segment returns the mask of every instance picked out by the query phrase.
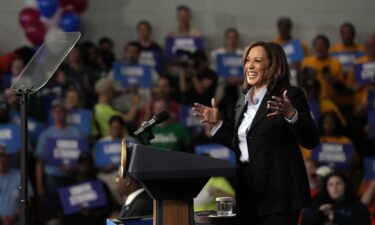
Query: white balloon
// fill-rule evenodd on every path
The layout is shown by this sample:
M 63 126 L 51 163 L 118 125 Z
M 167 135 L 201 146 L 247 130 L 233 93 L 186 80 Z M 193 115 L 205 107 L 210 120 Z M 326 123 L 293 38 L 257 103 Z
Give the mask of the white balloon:
M 37 4 L 35 0 L 25 0 L 25 5 L 28 7 L 37 7 Z

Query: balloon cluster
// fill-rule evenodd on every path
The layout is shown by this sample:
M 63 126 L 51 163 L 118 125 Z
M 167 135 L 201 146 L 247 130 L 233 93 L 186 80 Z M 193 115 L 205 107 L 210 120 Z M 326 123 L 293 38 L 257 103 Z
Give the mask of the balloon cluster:
M 80 21 L 79 14 L 85 11 L 88 5 L 88 0 L 36 0 L 37 8 L 31 7 L 27 7 L 23 8 L 19 14 L 19 20 L 20 24 L 23 28 L 26 36 L 28 40 L 36 46 L 38 46 L 42 44 L 49 30 L 61 30 L 67 32 L 78 31 L 80 26 Z

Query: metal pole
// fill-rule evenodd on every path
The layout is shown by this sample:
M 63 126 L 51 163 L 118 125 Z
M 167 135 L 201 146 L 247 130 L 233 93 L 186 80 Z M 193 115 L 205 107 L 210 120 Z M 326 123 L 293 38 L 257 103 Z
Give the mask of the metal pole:
M 29 206 L 28 193 L 28 172 L 27 174 L 28 168 L 27 154 L 28 140 L 28 134 L 27 111 L 27 104 L 28 94 L 23 92 L 20 96 L 21 130 L 21 152 L 20 156 L 21 176 L 19 191 L 20 189 L 20 202 L 21 206 L 20 213 L 20 221 L 22 225 L 29 225 L 29 214 L 28 210 Z

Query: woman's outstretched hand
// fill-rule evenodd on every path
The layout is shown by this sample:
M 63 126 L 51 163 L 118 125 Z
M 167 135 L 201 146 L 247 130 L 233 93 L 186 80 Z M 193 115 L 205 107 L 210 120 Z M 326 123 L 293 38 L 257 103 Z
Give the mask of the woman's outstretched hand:
M 267 103 L 267 108 L 270 109 L 274 110 L 273 112 L 268 114 L 268 116 L 281 115 L 289 119 L 292 119 L 294 116 L 296 112 L 295 108 L 294 108 L 289 99 L 287 95 L 287 91 L 286 89 L 283 93 L 283 98 L 278 97 L 276 96 L 272 96 L 272 100 L 269 100 Z
M 201 123 L 206 123 L 212 126 L 216 126 L 220 121 L 220 117 L 218 107 L 217 109 L 216 103 L 214 98 L 212 98 L 211 103 L 211 107 L 205 106 L 199 103 L 194 103 L 194 107 L 192 108 L 194 115 L 195 116 L 199 118 Z

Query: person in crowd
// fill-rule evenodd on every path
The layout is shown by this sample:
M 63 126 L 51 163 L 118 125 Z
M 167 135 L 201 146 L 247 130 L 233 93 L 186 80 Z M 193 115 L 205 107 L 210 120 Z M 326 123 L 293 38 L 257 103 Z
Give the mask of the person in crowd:
M 195 102 L 193 109 L 196 116 L 201 119 L 201 123 L 209 123 L 213 128 L 212 133 L 215 141 L 235 151 L 238 166 L 237 175 L 238 183 L 236 189 L 236 196 L 238 224 L 286 224 L 290 225 L 297 224 L 301 208 L 309 207 L 310 201 L 309 186 L 306 171 L 300 150 L 299 145 L 309 149 L 315 148 L 319 142 L 318 132 L 310 113 L 309 107 L 301 89 L 291 86 L 289 82 L 289 69 L 287 59 L 282 47 L 275 43 L 258 41 L 253 43 L 247 47 L 244 53 L 244 70 L 243 93 L 236 108 L 235 128 L 231 129 L 226 122 L 222 120 L 214 98 L 210 107 Z
M 98 73 L 92 68 L 84 63 L 80 49 L 78 47 L 74 47 L 69 53 L 67 57 L 66 72 L 67 76 L 74 82 L 78 83 L 83 94 L 85 99 L 88 100 L 84 103 L 86 103 L 85 108 L 92 108 L 95 102 L 96 97 L 94 87 L 95 84 L 99 78 Z
M 56 190 L 68 184 L 72 181 L 72 175 L 74 171 L 73 167 L 67 164 L 54 165 L 45 163 L 45 156 L 47 151 L 52 151 L 53 149 L 48 148 L 48 142 L 53 138 L 81 138 L 82 136 L 81 132 L 76 128 L 67 125 L 66 121 L 67 111 L 64 102 L 60 98 L 53 101 L 51 108 L 53 121 L 53 125 L 45 129 L 40 135 L 38 139 L 36 150 L 34 155 L 37 159 L 36 166 L 36 188 L 38 196 L 42 199 L 45 212 L 44 214 L 46 222 L 51 222 L 52 224 L 58 222 L 61 210 L 58 194 Z
M 311 79 L 311 77 L 315 77 L 320 83 L 321 87 L 321 91 L 320 95 L 321 99 L 327 98 L 331 100 L 339 106 L 337 107 L 350 105 L 354 102 L 352 102 L 352 96 L 348 95 L 344 95 L 346 87 L 344 77 L 342 71 L 342 65 L 338 60 L 334 58 L 329 55 L 329 51 L 330 43 L 328 38 L 324 35 L 319 34 L 313 39 L 314 54 L 308 57 L 303 60 L 301 69 L 308 72 L 301 74 L 305 77 L 300 77 L 301 80 L 306 79 Z
M 280 17 L 277 21 L 277 28 L 279 36 L 278 38 L 274 40 L 274 42 L 280 45 L 283 45 L 289 41 L 294 40 L 296 40 L 295 39 L 291 33 L 292 33 L 293 25 L 291 18 L 283 16 L 284 17 Z M 310 53 L 309 49 L 307 45 L 301 42 L 301 45 L 303 49 L 305 56 L 308 56 Z
M 191 26 L 191 17 L 192 19 L 191 11 L 190 7 L 189 7 L 185 5 L 180 5 L 177 7 L 176 14 L 178 26 L 175 30 L 170 31 L 167 36 L 178 37 L 185 37 L 183 36 L 197 37 L 201 36 L 201 33 L 196 29 L 192 27 Z
M 103 168 L 99 168 L 98 173 L 98 177 L 105 182 L 109 189 L 112 197 L 116 202 L 120 203 L 121 201 L 121 197 L 118 192 L 116 184 L 112 181 L 116 178 L 117 170 L 117 165 L 113 164 L 111 164 Z M 117 115 L 113 115 L 110 119 L 108 123 L 109 128 L 109 132 L 110 132 L 108 136 L 105 136 L 98 140 L 98 142 L 105 141 L 116 141 L 121 142 L 121 141 L 126 135 L 125 123 L 124 122 L 121 116 Z M 133 140 L 131 137 L 127 136 L 126 139 L 129 140 Z
M 13 51 L 6 53 L 0 56 L 0 74 L 10 74 L 11 72 L 11 65 L 12 61 L 16 58 L 21 58 L 24 63 L 25 66 L 34 54 L 34 50 L 31 47 L 27 46 L 23 46 L 18 48 Z
M 333 172 L 325 178 L 322 191 L 313 199 L 312 207 L 305 210 L 302 219 L 302 225 L 323 225 L 327 224 L 338 225 L 370 225 L 370 218 L 368 210 L 356 197 L 349 184 L 348 179 L 345 175 L 339 172 Z
M 11 87 L 12 84 L 16 81 L 23 70 L 25 66 L 25 62 L 21 59 L 23 58 L 16 57 L 18 58 L 14 58 L 11 63 L 11 67 L 10 74 L 5 74 L 0 76 L 0 91 L 2 91 L 6 89 Z
M 317 193 L 319 189 L 318 190 L 316 179 L 316 172 L 318 165 L 316 161 L 310 158 L 306 158 L 308 159 L 304 159 L 306 169 L 309 183 L 311 197 L 314 197 Z
M 20 199 L 19 189 L 20 183 L 20 171 L 10 168 L 9 161 L 10 163 L 10 156 L 5 145 L 0 144 L 0 202 L 0 224 L 5 225 L 15 225 L 19 223 L 20 213 L 19 203 Z M 28 184 L 28 196 L 31 197 L 33 196 L 33 191 L 30 184 Z
M 69 111 L 80 109 L 82 109 L 84 105 L 84 100 L 81 95 L 80 91 L 77 89 L 70 89 L 66 91 L 64 100 L 66 109 Z
M 113 47 L 114 45 L 112 39 L 108 38 L 110 37 L 108 37 L 103 36 L 105 37 L 100 38 L 98 42 L 98 46 L 99 50 L 103 50 L 113 52 Z
M 109 190 L 106 184 L 99 179 L 97 177 L 93 159 L 90 153 L 81 153 L 78 160 L 77 165 L 77 172 L 72 183 L 77 184 L 97 180 L 103 185 L 104 192 L 104 196 L 107 200 L 107 204 L 103 206 L 95 208 L 88 208 L 83 205 L 79 212 L 73 214 L 67 215 L 63 217 L 64 224 L 74 224 L 97 225 L 103 225 L 106 220 L 110 215 L 117 207 L 111 199 Z
M 182 103 L 190 105 L 195 101 L 203 102 L 201 104 L 209 104 L 211 98 L 215 96 L 216 89 L 218 81 L 218 76 L 214 71 L 209 68 L 208 60 L 206 54 L 202 51 L 197 51 L 192 54 L 193 62 L 192 66 L 188 65 L 188 67 L 180 67 L 179 74 L 179 87 L 182 97 Z
M 163 122 L 162 122 L 152 127 L 152 133 L 154 134 L 155 138 L 151 140 L 151 146 L 161 148 L 166 150 L 181 151 L 188 151 L 188 148 L 190 140 L 190 135 L 187 129 L 179 123 L 172 117 L 170 117 Z M 171 112 L 171 101 L 165 98 L 157 99 L 153 104 L 153 110 L 155 115 L 163 111 Z
M 140 50 L 140 64 L 146 65 L 150 65 L 151 66 L 159 72 L 162 72 L 164 66 L 163 63 L 163 51 L 159 44 L 158 44 L 152 40 L 152 28 L 151 24 L 147 21 L 143 20 L 137 23 L 137 32 L 138 38 L 135 42 L 138 46 Z
M 353 24 L 348 22 L 344 22 L 340 27 L 340 34 L 342 42 L 335 45 L 330 49 L 330 53 L 335 57 L 336 54 L 341 53 L 350 53 L 354 54 L 354 57 L 337 57 L 337 58 L 343 65 L 343 72 L 346 74 L 351 66 L 352 66 L 356 58 L 363 56 L 365 50 L 363 45 L 355 43 L 356 32 L 355 28 Z
M 116 60 L 114 53 L 108 50 L 99 50 L 97 60 L 98 69 L 100 78 L 104 78 L 108 76 L 108 75 L 112 69 L 113 64 Z
M 153 202 L 151 198 L 145 190 L 136 179 L 132 178 L 128 173 L 122 178 L 120 174 L 120 168 L 116 178 L 116 183 L 120 194 L 123 198 L 123 204 L 121 210 L 119 214 L 119 218 L 138 217 L 147 216 L 151 216 L 153 213 Z
M 93 69 L 94 70 L 98 70 L 99 68 L 97 62 L 98 64 L 98 49 L 95 44 L 90 41 L 86 41 L 79 45 L 82 55 L 82 59 L 85 65 Z
M 370 215 L 372 215 L 371 220 L 371 225 L 374 225 L 375 223 L 375 217 L 374 219 L 375 211 L 375 179 L 371 179 L 370 181 L 366 182 L 366 184 L 363 192 L 361 195 L 361 202 L 367 206 L 370 212 Z

